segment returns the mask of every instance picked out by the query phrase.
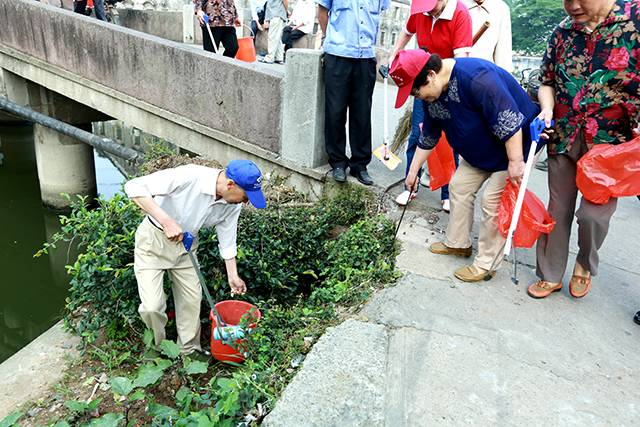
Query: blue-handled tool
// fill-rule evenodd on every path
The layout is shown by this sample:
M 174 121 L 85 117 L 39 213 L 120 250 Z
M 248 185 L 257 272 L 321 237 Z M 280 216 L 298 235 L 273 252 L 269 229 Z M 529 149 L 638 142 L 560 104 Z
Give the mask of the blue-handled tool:
M 212 44 L 215 54 L 219 54 L 216 43 L 209 25 L 209 20 L 210 20 L 209 16 L 205 13 L 203 17 L 203 18 L 205 22 L 205 27 L 206 27 Z
M 195 270 L 204 293 L 215 319 L 216 324 L 214 332 L 214 339 L 223 341 L 224 342 L 232 342 L 244 338 L 245 332 L 242 327 L 235 325 L 229 325 L 225 323 L 217 311 L 215 305 L 207 287 L 197 261 L 191 250 L 191 248 L 195 238 L 190 232 L 184 232 L 182 242 L 189 256 Z
M 518 224 L 519 219 L 529 178 L 533 164 L 541 134 L 546 128 L 544 121 L 540 120 L 539 118 L 535 118 L 530 125 L 531 144 L 525 166 L 517 197 L 516 202 L 509 229 L 506 239 L 503 251 L 498 253 L 494 259 L 491 266 L 484 279 L 489 280 L 493 277 L 496 265 L 503 256 L 507 256 L 511 253 L 513 236 Z M 512 278 L 512 282 L 517 285 L 518 284 L 517 273 L 517 261 L 515 255 L 515 247 L 513 261 L 514 266 L 514 270 Z M 554 123 L 552 120 L 551 127 Z

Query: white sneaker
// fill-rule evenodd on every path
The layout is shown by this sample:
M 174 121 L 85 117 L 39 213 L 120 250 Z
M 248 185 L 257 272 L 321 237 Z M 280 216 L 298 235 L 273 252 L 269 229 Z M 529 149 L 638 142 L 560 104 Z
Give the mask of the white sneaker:
M 450 200 L 448 199 L 446 199 L 441 201 L 443 211 L 450 213 Z
M 430 185 L 430 178 L 429 174 L 425 171 L 424 171 L 420 179 L 420 185 L 421 185 L 428 188 Z
M 411 200 L 415 199 L 416 195 L 407 190 L 405 190 L 395 199 L 396 203 L 401 206 L 405 206 Z

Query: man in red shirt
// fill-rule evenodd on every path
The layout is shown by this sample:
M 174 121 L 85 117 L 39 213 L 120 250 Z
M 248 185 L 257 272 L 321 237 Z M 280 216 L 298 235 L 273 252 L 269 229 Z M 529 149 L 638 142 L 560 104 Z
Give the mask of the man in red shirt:
M 465 57 L 470 55 L 472 44 L 472 22 L 471 17 L 465 5 L 459 0 L 412 0 L 411 5 L 411 13 L 404 30 L 399 36 L 389 61 L 390 65 L 398 52 L 404 48 L 414 35 L 416 35 L 418 47 L 426 49 L 431 53 L 437 54 L 442 58 Z M 414 99 L 412 122 L 412 129 L 407 148 L 407 174 L 415 152 L 420 134 L 420 126 L 424 117 L 424 113 L 421 100 Z M 443 209 L 448 212 L 450 208 L 448 186 L 444 186 L 441 192 L 441 197 Z M 412 194 L 406 189 L 396 200 L 401 205 L 407 204 Z

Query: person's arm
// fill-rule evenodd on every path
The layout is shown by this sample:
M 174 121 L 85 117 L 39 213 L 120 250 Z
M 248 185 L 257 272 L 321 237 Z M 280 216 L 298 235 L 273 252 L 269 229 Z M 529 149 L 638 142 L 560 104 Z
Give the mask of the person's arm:
M 228 280 L 231 290 L 231 295 L 237 294 L 241 295 L 246 293 L 246 285 L 244 281 L 240 278 L 237 270 L 237 266 L 236 257 L 229 259 L 225 259 L 225 266 L 227 274 Z
M 130 199 L 147 214 L 155 219 L 162 228 L 167 238 L 173 241 L 182 241 L 182 235 L 183 231 L 180 225 L 161 208 L 155 202 L 152 197 L 146 196 L 142 196 L 138 197 L 133 197 Z
M 205 23 L 204 18 L 204 12 L 202 9 L 202 5 L 201 0 L 193 0 L 195 13 L 197 17 L 199 23 L 202 27 Z
M 418 175 L 420 170 L 426 161 L 432 150 L 433 149 L 424 149 L 419 146 L 416 149 L 409 171 L 405 180 L 405 188 L 409 189 L 412 192 L 416 192 L 418 189 Z
M 473 44 L 472 25 L 472 21 L 469 12 L 465 10 L 464 13 L 459 13 L 455 15 L 455 18 L 452 45 L 454 58 L 468 57 L 472 49 Z
M 545 122 L 545 127 L 550 127 L 553 116 L 553 112 L 555 105 L 555 87 L 549 86 L 542 84 L 538 91 L 538 100 L 540 104 L 541 111 L 538 117 Z
M 162 228 L 166 236 L 173 241 L 182 241 L 182 229 L 178 223 L 171 217 L 153 200 L 153 196 L 160 195 L 168 195 L 183 185 L 187 184 L 190 178 L 188 171 L 180 168 L 174 169 L 165 169 L 146 176 L 135 178 L 127 182 L 124 187 L 125 192 L 129 198 L 147 214 L 153 218 Z
M 231 288 L 232 294 L 241 294 L 246 292 L 246 286 L 238 274 L 236 265 L 237 247 L 237 232 L 238 220 L 241 208 L 238 204 L 236 207 L 228 206 L 227 209 L 233 209 L 233 211 L 227 215 L 224 220 L 215 225 L 217 235 L 219 243 L 219 249 L 220 255 L 225 261 L 225 266 L 227 271 L 228 281 Z
M 508 139 L 505 144 L 508 160 L 508 171 L 509 179 L 515 184 L 519 185 L 523 177 L 525 165 L 523 153 L 522 134 L 522 129 L 520 129 Z
M 323 6 L 322 5 L 318 5 L 317 10 L 317 16 L 318 20 L 323 36 L 326 36 L 327 27 L 329 19 L 329 10 Z
M 394 61 L 395 57 L 400 50 L 404 49 L 413 36 L 402 30 L 398 36 L 392 52 L 388 60 L 389 65 Z
M 423 122 L 419 125 L 420 129 L 420 135 L 418 140 L 417 147 L 409 171 L 405 180 L 405 187 L 413 191 L 417 191 L 418 174 L 434 147 L 437 145 L 442 135 L 442 127 L 438 121 L 429 116 L 428 109 L 424 103 L 425 116 Z
M 283 0 L 283 2 L 285 10 L 286 15 L 288 18 L 291 14 L 289 10 L 289 5 L 288 0 Z

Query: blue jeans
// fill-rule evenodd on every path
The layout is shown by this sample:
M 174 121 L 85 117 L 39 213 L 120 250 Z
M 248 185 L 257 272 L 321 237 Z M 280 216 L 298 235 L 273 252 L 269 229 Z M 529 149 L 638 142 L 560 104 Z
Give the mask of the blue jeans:
M 406 149 L 407 164 L 405 176 L 408 174 L 418 143 L 420 136 L 420 125 L 424 120 L 424 116 L 423 101 L 416 98 L 414 98 L 414 102 L 412 116 L 412 129 L 408 140 L 407 151 Z M 449 192 L 448 185 L 446 185 L 441 188 L 441 200 L 445 200 L 449 199 Z M 454 157 L 456 168 L 458 165 L 458 155 L 454 151 Z M 419 173 L 419 177 L 422 173 L 422 168 Z

